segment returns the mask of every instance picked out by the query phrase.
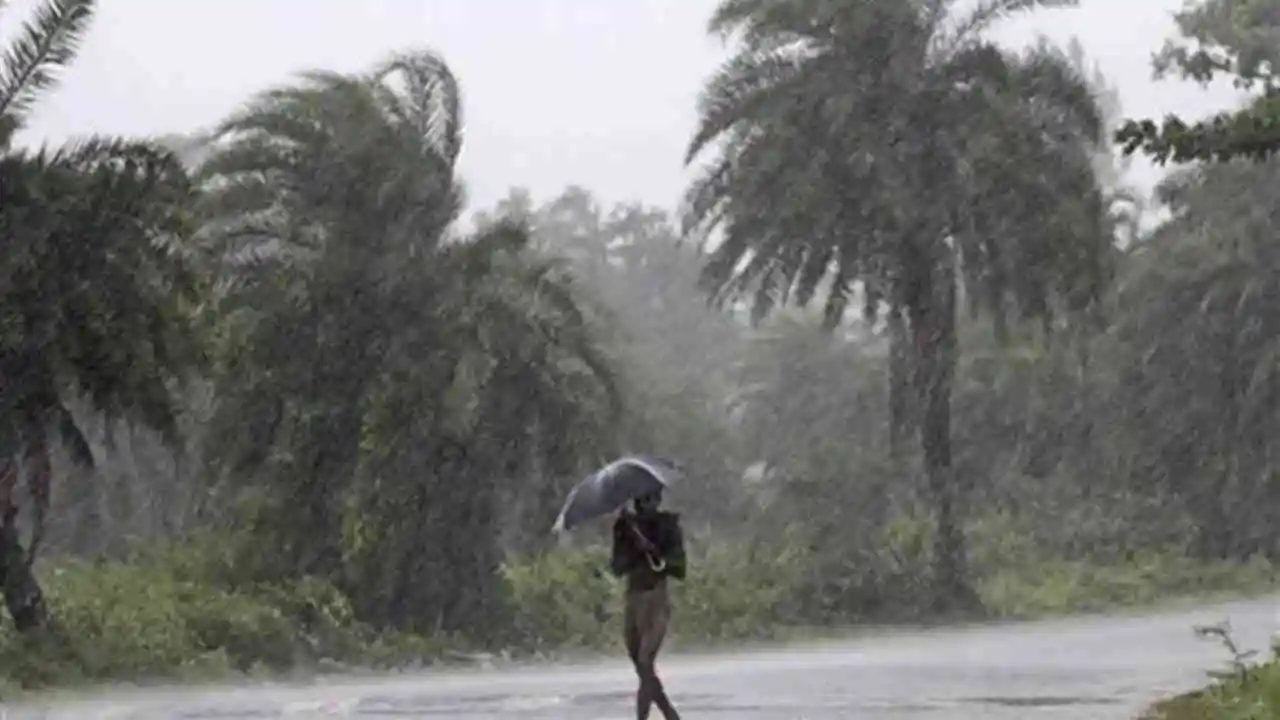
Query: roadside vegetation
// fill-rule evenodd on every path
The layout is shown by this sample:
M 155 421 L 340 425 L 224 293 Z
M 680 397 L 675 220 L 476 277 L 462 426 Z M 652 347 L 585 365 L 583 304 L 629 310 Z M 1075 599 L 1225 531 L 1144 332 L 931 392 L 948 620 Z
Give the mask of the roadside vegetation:
M 1242 650 L 1232 636 L 1229 623 L 1215 626 L 1196 627 L 1196 632 L 1203 638 L 1220 640 L 1231 658 L 1226 669 L 1209 673 L 1214 682 L 1208 687 L 1161 701 L 1155 704 L 1144 713 L 1140 720 L 1259 720 L 1275 717 L 1280 713 L 1280 659 L 1280 645 L 1273 637 L 1272 660 L 1261 664 L 1253 662 L 1256 651 Z
M 984 38 L 1008 14 L 1045 11 L 1056 2 L 913 3 L 723 2 L 708 29 L 728 39 L 731 58 L 705 85 L 686 161 L 698 172 L 678 212 L 631 203 L 609 205 L 579 186 L 542 200 L 519 188 L 461 230 L 461 83 L 442 56 L 406 48 L 359 73 L 309 72 L 256 95 L 214 127 L 161 138 L 94 138 L 65 147 L 27 149 L 14 140 L 92 25 L 93 1 L 44 0 L 4 57 L 0 73 L 0 583 L 0 694 L 76 683 L 203 679 L 617 651 L 618 584 L 605 574 L 605 527 L 583 530 L 563 546 L 547 532 L 566 490 L 605 459 L 632 450 L 679 457 L 689 473 L 669 500 L 684 514 L 693 570 L 677 590 L 674 647 L 852 632 L 872 624 L 1031 617 L 1275 589 L 1280 558 L 1276 482 L 1280 258 L 1271 239 L 1280 164 L 1256 156 L 1261 139 L 1123 122 L 1122 100 L 1077 46 L 1003 50 Z M 1257 2 L 1208 0 L 1178 16 L 1181 36 L 1216 40 L 1223 57 L 1260 52 L 1240 23 L 1273 29 Z M 1127 154 L 1192 143 L 1214 147 L 1169 154 L 1186 161 L 1149 199 L 1123 184 Z M 1246 702 L 1276 673 L 1269 664 L 1180 703 Z M 1161 57 L 1190 73 L 1206 61 L 1173 48 Z

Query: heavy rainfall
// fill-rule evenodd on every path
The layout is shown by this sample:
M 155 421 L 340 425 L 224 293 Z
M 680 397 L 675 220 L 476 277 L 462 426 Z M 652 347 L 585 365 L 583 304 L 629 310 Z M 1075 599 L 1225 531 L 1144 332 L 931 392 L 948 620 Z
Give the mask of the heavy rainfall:
M 634 718 L 1280 718 L 1280 662 L 1271 658 L 1280 552 L 1280 246 L 1274 246 L 1280 140 L 1280 0 L 1153 0 L 1144 11 L 1062 0 L 614 0 L 439 3 L 518 101 L 471 105 L 457 34 L 428 22 L 395 24 L 360 64 L 314 30 L 308 3 L 259 0 L 280 22 L 260 33 L 248 4 L 228 2 L 220 25 L 194 0 L 182 28 L 121 29 L 161 7 L 85 0 L 25 0 L 0 13 L 0 718 Z M 1114 71 L 1234 102 L 1133 110 L 1090 42 L 1038 34 L 1088 10 L 1113 44 L 1151 43 Z M 581 77 L 539 72 L 537 13 L 559 13 L 571 36 L 618 38 L 598 69 L 581 53 Z M 172 74 L 173 93 L 127 94 L 122 79 L 79 108 L 45 115 L 90 57 L 104 63 L 91 77 Z M 301 72 L 276 72 L 228 57 L 227 84 L 183 70 L 218 63 L 196 32 L 234 57 L 329 42 Z M 498 128 L 549 122 L 572 153 L 482 147 Z M 138 118 L 193 117 L 229 86 L 248 88 L 215 114 L 157 129 Z M 364 5 L 316 3 L 315 15 L 357 22 Z M 613 137 L 598 107 L 636 96 Z M 679 59 L 693 32 L 717 54 L 706 64 Z M 485 41 L 488 12 L 524 18 Z M 546 179 L 563 166 L 591 171 L 551 189 Z M 632 74 L 611 84 L 606 71 L 627 52 Z M 627 185 L 655 166 L 673 180 Z M 140 130 L 103 129 L 130 114 Z

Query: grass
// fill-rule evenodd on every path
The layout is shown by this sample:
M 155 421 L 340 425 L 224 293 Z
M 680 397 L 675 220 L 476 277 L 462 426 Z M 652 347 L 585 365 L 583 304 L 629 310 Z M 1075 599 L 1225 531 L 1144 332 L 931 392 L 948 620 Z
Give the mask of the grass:
M 1147 713 L 1143 720 L 1273 720 L 1280 716 L 1280 661 L 1274 661 L 1252 668 L 1238 676 L 1222 680 L 1204 689 L 1183 695 L 1161 703 Z
M 1123 608 L 1150 607 L 1182 599 L 1204 600 L 1265 593 L 1278 587 L 1277 569 L 1265 558 L 1257 556 L 1246 562 L 1201 562 L 1171 553 L 1146 552 L 1137 554 L 1123 563 L 1105 564 L 1046 559 L 1030 567 L 1017 567 L 1000 570 L 979 580 L 979 593 L 987 610 L 996 618 L 1028 619 L 1060 615 L 1107 611 Z

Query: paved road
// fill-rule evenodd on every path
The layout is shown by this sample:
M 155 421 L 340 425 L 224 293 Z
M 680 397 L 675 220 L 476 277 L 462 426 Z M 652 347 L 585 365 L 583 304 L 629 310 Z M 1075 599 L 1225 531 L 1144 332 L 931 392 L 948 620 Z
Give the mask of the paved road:
M 711 656 L 673 655 L 660 665 L 669 690 L 686 718 L 750 720 L 904 719 L 919 720 L 1129 719 L 1152 699 L 1204 683 L 1204 671 L 1221 667 L 1227 655 L 1218 643 L 1195 638 L 1191 626 L 1231 620 L 1238 643 L 1261 651 L 1280 627 L 1280 599 L 1241 602 L 1142 616 L 1094 618 L 922 632 L 885 633 L 854 640 L 811 645 L 803 648 Z M 624 720 L 631 718 L 634 681 L 625 664 L 603 663 L 595 665 L 442 672 L 381 680 L 326 681 L 308 686 L 264 686 L 104 695 L 93 702 L 8 708 L 0 720 L 178 720 L 248 718 L 366 718 L 496 720 Z

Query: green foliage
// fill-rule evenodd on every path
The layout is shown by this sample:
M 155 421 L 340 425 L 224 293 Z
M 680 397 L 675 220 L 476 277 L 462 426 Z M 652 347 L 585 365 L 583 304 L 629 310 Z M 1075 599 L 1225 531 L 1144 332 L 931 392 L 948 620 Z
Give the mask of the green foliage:
M 47 631 L 19 635 L 9 624 L 0 624 L 0 664 L 13 670 L 7 676 L 17 686 L 29 688 L 111 680 L 207 678 L 237 674 L 278 674 L 327 662 L 391 668 L 409 662 L 430 662 L 441 656 L 444 645 L 414 636 L 377 633 L 356 619 L 350 602 L 332 585 L 310 577 L 278 585 L 256 584 L 232 589 L 204 572 L 217 563 L 206 560 L 208 549 L 196 543 L 138 557 L 129 563 L 61 561 L 40 575 L 52 603 L 56 624 Z
M 612 632 L 621 622 L 622 584 L 607 574 L 608 549 L 598 547 L 581 551 L 550 553 L 525 560 L 505 563 L 502 573 L 512 595 L 512 602 L 518 613 L 515 625 L 515 639 L 533 652 L 544 653 L 567 649 L 604 649 L 616 644 L 616 633 Z
M 1260 95 L 1237 111 L 1220 113 L 1201 121 L 1190 123 L 1170 114 L 1158 125 L 1152 120 L 1129 120 L 1118 131 L 1115 138 L 1126 154 L 1142 151 L 1158 162 L 1187 163 L 1197 161 L 1225 162 L 1234 158 L 1267 160 L 1280 148 L 1280 97 L 1274 73 L 1280 59 L 1276 41 L 1280 21 L 1275 0 L 1197 0 L 1174 14 L 1180 36 L 1167 42 L 1155 59 L 1156 77 L 1173 74 L 1202 83 L 1224 74 L 1231 76 L 1236 88 L 1261 90 Z
M 94 456 L 69 404 L 81 399 L 110 420 L 123 418 L 156 431 L 176 446 L 178 405 L 173 391 L 199 367 L 202 349 L 192 319 L 200 283 L 188 255 L 190 185 L 185 171 L 171 154 L 148 143 L 97 137 L 58 149 L 14 150 L 11 136 L 24 126 L 39 96 L 54 85 L 59 72 L 71 62 L 97 5 L 89 0 L 52 0 L 40 3 L 0 59 L 0 230 L 4 260 L 0 267 L 0 377 L 0 527 L 13 532 L 18 459 L 24 464 L 33 535 L 25 550 L 28 565 L 39 549 L 52 490 L 52 456 L 59 445 L 80 465 L 93 466 Z M 26 624 L 42 623 L 35 592 L 18 599 L 4 577 L 20 574 L 18 569 L 0 567 L 8 610 Z
M 1114 135 L 1126 156 L 1141 151 L 1158 163 L 1189 163 L 1197 161 L 1225 162 L 1237 158 L 1261 161 L 1271 158 L 1280 147 L 1280 97 L 1274 90 L 1257 98 L 1244 109 L 1232 112 L 1219 113 L 1206 120 L 1189 123 L 1173 115 L 1166 116 L 1158 126 L 1153 120 L 1128 120 Z
M 802 550 L 785 547 L 781 552 L 742 544 L 718 543 L 691 557 L 688 580 L 671 584 L 672 598 L 678 609 L 672 632 L 676 642 L 686 646 L 749 639 L 767 639 L 792 628 L 794 594 L 808 565 Z M 621 625 L 622 583 L 607 574 L 607 553 L 602 547 L 556 552 L 508 564 L 503 570 L 518 616 L 518 641 L 538 653 L 566 649 L 607 649 L 618 645 Z
M 24 126 L 39 97 L 55 85 L 60 71 L 65 69 L 73 59 L 96 10 L 96 3 L 91 0 L 47 0 L 36 7 L 30 20 L 23 23 L 16 38 L 12 38 L 0 63 L 0 152 L 8 151 L 14 134 Z
M 1255 665 L 1245 662 L 1239 657 L 1233 657 L 1230 671 L 1215 673 L 1217 679 L 1211 686 L 1157 703 L 1142 714 L 1139 720 L 1267 720 L 1280 715 L 1280 646 L 1274 643 L 1271 661 Z M 1222 639 L 1234 655 L 1239 655 L 1227 634 Z
M 709 250 L 701 277 L 715 304 L 749 303 L 756 324 L 785 304 L 821 306 L 823 327 L 830 330 L 853 324 L 846 311 L 859 293 L 864 326 L 887 316 L 894 325 L 889 386 L 896 398 L 914 397 L 923 464 L 936 524 L 935 598 L 940 606 L 972 605 L 976 599 L 967 582 L 953 455 L 951 387 L 956 361 L 957 286 L 962 280 L 973 312 L 988 311 L 1002 328 L 1011 314 L 1040 321 L 1049 334 L 1066 320 L 1094 319 L 1112 275 L 1115 233 L 1095 169 L 1105 117 L 1088 79 L 1068 55 L 1044 45 L 1022 55 L 1006 52 L 982 36 L 996 20 L 1060 2 L 992 2 L 962 11 L 953 3 L 867 2 L 844 6 L 806 0 L 765 3 L 727 1 L 714 13 L 709 29 L 715 35 L 740 37 L 734 53 L 707 82 L 699 100 L 699 121 L 685 161 L 709 158 L 686 193 L 684 232 Z M 897 401 L 891 416 L 893 446 L 907 421 Z
M 688 580 L 674 589 L 673 596 L 680 610 L 679 623 L 684 627 L 674 635 L 691 645 L 741 640 L 772 639 L 788 631 L 798 619 L 793 607 L 796 599 L 794 594 L 811 566 L 807 549 L 788 544 L 773 548 L 744 543 L 718 543 L 691 559 L 691 570 Z
M 675 644 L 686 647 L 747 640 L 785 639 L 816 627 L 847 627 L 886 622 L 917 622 L 929 618 L 931 522 L 927 517 L 902 516 L 887 524 L 873 554 L 842 563 L 848 548 L 822 544 L 795 530 L 781 543 L 719 541 L 693 551 L 688 581 L 671 586 L 676 612 L 672 632 Z M 1136 552 L 1126 557 L 1065 558 L 998 515 L 971 521 L 976 582 L 988 617 L 1023 618 L 1135 606 L 1223 592 L 1263 592 L 1276 586 L 1277 576 L 1270 562 L 1258 556 L 1246 562 L 1206 563 L 1188 558 L 1180 548 Z M 622 584 L 605 573 L 607 557 L 602 547 L 579 550 L 563 550 L 507 563 L 503 572 L 518 619 L 514 646 L 547 655 L 559 650 L 612 650 L 618 646 Z
M 251 519 L 262 543 L 275 548 L 275 579 L 303 572 L 334 581 L 350 595 L 361 618 L 402 629 L 455 631 L 499 622 L 500 505 L 508 501 L 536 509 L 542 535 L 567 478 L 583 470 L 583 460 L 609 450 L 623 407 L 615 367 L 573 277 L 559 261 L 530 247 L 528 228 L 515 220 L 490 223 L 469 238 L 452 235 L 462 192 L 455 175 L 460 119 L 457 81 L 437 54 L 422 51 L 394 56 L 366 76 L 311 72 L 294 84 L 261 94 L 219 127 L 220 145 L 200 169 L 205 188 L 202 233 L 225 281 L 219 303 L 227 332 L 214 378 L 217 397 L 210 450 L 214 478 L 258 498 Z
M 986 609 L 995 617 L 1022 618 L 1150 605 L 1178 598 L 1205 597 L 1226 591 L 1233 593 L 1262 593 L 1274 588 L 1279 578 L 1270 561 L 1258 555 L 1243 563 L 1233 561 L 1203 562 L 1189 558 L 1177 548 L 1162 552 L 1151 550 L 1138 552 L 1118 563 L 1110 564 L 1087 560 L 1043 560 L 1035 564 L 1002 568 L 980 582 L 980 589 Z
M 280 584 L 236 579 L 226 549 L 237 541 L 209 536 L 203 540 L 141 553 L 127 563 L 60 562 L 41 574 L 58 620 L 56 631 L 21 635 L 0 624 L 0 662 L 14 671 L 7 676 L 14 687 L 37 688 L 81 682 L 222 677 L 234 674 L 275 674 L 342 665 L 383 668 L 438 661 L 470 646 L 468 638 L 377 632 L 359 620 L 351 602 L 331 584 L 311 577 Z M 788 639 L 818 627 L 851 627 L 880 622 L 911 622 L 927 619 L 932 523 L 925 517 L 903 516 L 886 525 L 875 554 L 841 562 L 842 547 L 824 546 L 797 528 L 781 542 L 723 541 L 693 546 L 688 582 L 673 583 L 673 646 L 690 648 L 737 641 Z M 1120 562 L 1058 558 L 1007 521 L 992 517 L 971 524 L 977 582 L 989 614 L 1000 617 L 1028 617 L 1148 603 L 1173 597 L 1274 588 L 1274 571 L 1267 561 L 1207 564 L 1183 558 L 1179 551 L 1138 553 Z M 508 653 L 545 656 L 568 652 L 620 652 L 622 583 L 606 573 L 607 553 L 598 545 L 578 550 L 562 549 L 508 561 L 500 571 L 505 601 L 513 615 L 502 646 Z

